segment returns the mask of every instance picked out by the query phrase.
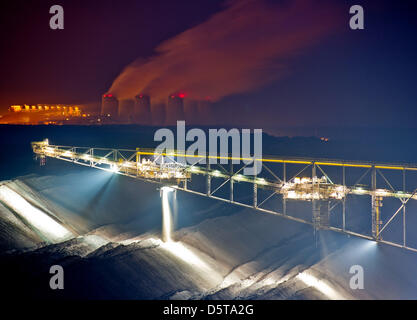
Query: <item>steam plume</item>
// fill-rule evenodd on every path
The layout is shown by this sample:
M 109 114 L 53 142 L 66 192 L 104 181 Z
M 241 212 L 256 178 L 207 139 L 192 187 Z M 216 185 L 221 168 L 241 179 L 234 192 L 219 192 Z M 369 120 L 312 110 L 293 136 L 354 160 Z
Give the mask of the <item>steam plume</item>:
M 181 91 L 189 98 L 196 100 L 208 99 L 216 101 L 226 96 L 253 90 L 282 76 L 287 71 L 288 59 L 308 47 L 316 43 L 333 32 L 339 20 L 339 14 L 332 2 L 307 0 L 283 1 L 273 4 L 268 1 L 256 0 L 228 1 L 224 10 L 214 15 L 206 21 L 160 44 L 156 49 L 156 54 L 147 60 L 139 59 L 125 68 L 113 83 L 109 91 L 120 99 L 131 98 L 140 92 L 151 96 L 153 102 L 165 101 L 170 94 Z

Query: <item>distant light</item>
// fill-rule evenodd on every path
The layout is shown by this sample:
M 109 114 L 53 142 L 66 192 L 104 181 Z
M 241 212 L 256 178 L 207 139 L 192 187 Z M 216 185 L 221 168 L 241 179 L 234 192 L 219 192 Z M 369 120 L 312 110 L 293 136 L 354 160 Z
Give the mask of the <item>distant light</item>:
M 174 99 L 176 97 L 173 95 L 171 95 L 171 99 Z
M 181 93 L 177 96 L 180 98 L 185 98 L 185 94 L 183 93 Z

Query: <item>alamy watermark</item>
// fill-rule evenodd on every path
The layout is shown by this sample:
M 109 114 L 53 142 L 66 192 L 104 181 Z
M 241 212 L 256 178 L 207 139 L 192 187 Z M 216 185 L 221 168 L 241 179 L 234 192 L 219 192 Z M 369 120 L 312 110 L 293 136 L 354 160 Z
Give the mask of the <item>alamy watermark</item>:
M 350 7 L 349 13 L 354 15 L 350 18 L 349 23 L 349 25 L 352 30 L 358 30 L 356 29 L 363 30 L 364 28 L 364 11 L 362 6 L 360 5 L 354 5 Z
M 352 265 L 349 270 L 349 273 L 354 275 L 352 276 L 351 277 L 349 283 L 350 288 L 353 290 L 362 289 L 364 289 L 364 270 L 362 266 L 360 265 Z
M 170 151 L 178 150 L 177 158 L 176 162 L 186 165 L 207 164 L 207 158 L 209 164 L 228 164 L 230 160 L 234 164 L 244 163 L 243 174 L 248 175 L 258 175 L 261 171 L 263 166 L 258 163 L 262 160 L 262 129 L 254 129 L 252 134 L 252 129 L 243 129 L 241 130 L 234 128 L 227 130 L 223 128 L 219 129 L 208 129 L 208 140 L 206 133 L 201 129 L 193 128 L 186 131 L 185 125 L 185 121 L 177 121 L 176 138 L 173 131 L 167 128 L 162 128 L 157 130 L 154 135 L 154 141 L 162 141 L 155 150 L 155 154 L 163 154 Z M 191 142 L 193 143 L 186 148 L 186 142 Z M 253 138 L 253 154 L 251 154 L 252 146 L 252 136 Z M 229 140 L 231 140 L 231 148 L 229 148 Z
M 364 8 L 360 5 L 352 5 L 349 10 L 349 13 L 353 15 L 349 21 L 349 25 L 352 30 L 364 30 Z M 64 29 L 64 8 L 60 5 L 54 5 L 49 8 L 49 13 L 54 15 L 49 19 L 49 25 L 52 30 Z
M 49 25 L 52 30 L 61 29 L 61 30 L 64 29 L 64 10 L 62 6 L 58 5 L 54 5 L 50 7 L 49 13 L 54 15 L 50 18 L 49 23 Z
M 58 265 L 54 265 L 50 267 L 49 273 L 54 275 L 50 278 L 49 285 L 52 290 L 60 289 L 64 289 L 64 270 L 62 266 Z

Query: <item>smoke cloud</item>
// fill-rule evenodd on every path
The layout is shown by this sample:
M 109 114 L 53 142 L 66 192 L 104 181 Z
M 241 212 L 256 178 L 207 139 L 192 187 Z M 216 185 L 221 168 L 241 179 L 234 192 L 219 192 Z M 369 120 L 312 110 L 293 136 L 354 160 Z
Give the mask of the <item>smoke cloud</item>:
M 125 68 L 113 83 L 109 91 L 121 99 L 130 98 L 139 93 L 149 94 L 154 102 L 166 101 L 168 95 L 182 91 L 189 99 L 217 101 L 226 96 L 251 91 L 283 76 L 288 70 L 288 59 L 334 32 L 340 17 L 332 2 L 307 0 L 283 1 L 276 3 L 259 0 L 240 0 L 227 2 L 224 10 L 214 15 L 204 22 L 160 44 L 156 49 L 156 54 L 147 60 L 139 59 Z

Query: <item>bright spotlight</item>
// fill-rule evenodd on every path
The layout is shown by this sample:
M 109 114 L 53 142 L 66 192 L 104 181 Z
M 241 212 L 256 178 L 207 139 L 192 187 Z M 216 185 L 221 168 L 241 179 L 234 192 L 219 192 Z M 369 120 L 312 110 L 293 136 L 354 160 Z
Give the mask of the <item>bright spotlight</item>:
M 193 251 L 189 249 L 181 243 L 179 242 L 168 242 L 170 243 L 166 243 L 162 244 L 162 247 L 168 250 L 175 255 L 180 258 L 184 261 L 195 266 L 199 268 L 208 268 L 204 261 L 199 258 Z
M 160 242 L 160 247 L 165 250 L 172 254 L 179 259 L 185 264 L 191 266 L 203 279 L 209 283 L 209 287 L 213 287 L 220 284 L 223 280 L 223 275 L 218 270 L 213 268 L 209 262 L 210 258 L 203 253 L 198 251 L 194 248 L 180 242 L 170 241 L 172 242 Z M 205 283 L 200 283 L 203 287 L 207 288 Z
M 167 186 L 163 186 L 162 188 L 161 186 L 161 191 L 164 192 L 173 192 L 174 190 L 174 188 Z
M 303 272 L 298 274 L 297 278 L 306 284 L 307 286 L 312 287 L 316 289 L 325 295 L 330 299 L 334 299 L 339 300 L 343 299 L 343 297 L 335 291 L 335 290 L 322 280 L 319 279 L 310 273 L 306 271 Z
M 0 188 L 0 200 L 23 218 L 34 228 L 51 241 L 57 242 L 71 238 L 74 235 L 67 229 L 44 212 L 32 205 L 18 193 L 3 184 Z
M 359 241 L 355 248 L 355 253 L 358 254 L 365 254 L 369 255 L 370 253 L 374 252 L 378 245 L 378 242 L 374 240 L 366 240 L 360 239 L 360 243 Z

